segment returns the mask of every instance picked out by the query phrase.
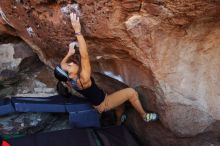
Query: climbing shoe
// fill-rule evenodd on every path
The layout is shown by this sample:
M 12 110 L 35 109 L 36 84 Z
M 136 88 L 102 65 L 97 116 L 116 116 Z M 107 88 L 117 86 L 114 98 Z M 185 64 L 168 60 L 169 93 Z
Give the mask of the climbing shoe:
M 144 121 L 146 122 L 150 122 L 159 120 L 159 115 L 156 113 L 146 113 L 143 117 Z

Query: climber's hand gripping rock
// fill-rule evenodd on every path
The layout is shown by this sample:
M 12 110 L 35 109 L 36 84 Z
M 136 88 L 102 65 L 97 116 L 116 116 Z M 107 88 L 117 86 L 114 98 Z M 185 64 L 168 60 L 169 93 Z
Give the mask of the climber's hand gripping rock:
M 80 33 L 81 31 L 81 27 L 79 19 L 79 17 L 76 17 L 78 16 L 74 13 L 71 13 L 70 16 L 72 26 L 75 32 L 76 33 Z

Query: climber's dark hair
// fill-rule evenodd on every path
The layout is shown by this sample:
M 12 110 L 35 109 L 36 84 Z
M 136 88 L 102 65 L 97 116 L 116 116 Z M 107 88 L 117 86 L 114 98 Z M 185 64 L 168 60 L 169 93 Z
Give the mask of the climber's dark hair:
M 56 88 L 57 91 L 59 95 L 69 98 L 67 97 L 71 97 L 71 93 L 69 92 L 68 88 L 63 85 L 62 81 L 58 81 Z

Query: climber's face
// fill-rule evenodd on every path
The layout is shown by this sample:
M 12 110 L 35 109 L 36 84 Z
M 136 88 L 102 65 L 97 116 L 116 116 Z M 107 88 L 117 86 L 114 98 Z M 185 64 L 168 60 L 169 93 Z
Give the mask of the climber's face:
M 67 64 L 68 66 L 68 70 L 67 70 L 69 77 L 69 78 L 74 79 L 76 78 L 79 68 L 79 65 L 73 62 L 71 62 Z

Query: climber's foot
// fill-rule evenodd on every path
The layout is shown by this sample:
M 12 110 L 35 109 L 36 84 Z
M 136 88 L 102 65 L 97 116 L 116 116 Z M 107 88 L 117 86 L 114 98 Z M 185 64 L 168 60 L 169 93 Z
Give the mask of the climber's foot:
M 159 120 L 159 115 L 156 113 L 146 113 L 143 117 L 144 121 L 146 122 L 150 122 Z

